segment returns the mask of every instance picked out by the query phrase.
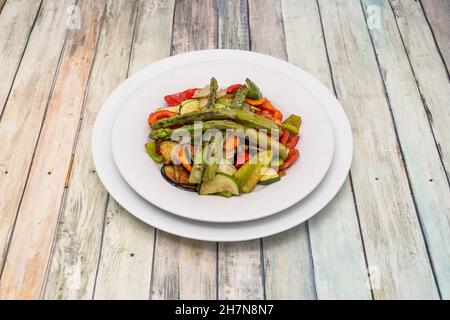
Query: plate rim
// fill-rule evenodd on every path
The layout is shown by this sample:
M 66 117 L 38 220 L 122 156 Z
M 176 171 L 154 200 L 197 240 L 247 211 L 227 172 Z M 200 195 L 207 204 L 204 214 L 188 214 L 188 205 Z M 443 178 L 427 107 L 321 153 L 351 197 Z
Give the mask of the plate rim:
M 258 53 L 228 49 L 213 49 L 184 53 L 180 55 L 190 55 L 215 51 L 229 52 L 231 54 L 248 54 L 265 56 L 282 63 L 288 64 L 292 71 L 301 74 L 307 74 L 312 81 L 308 85 L 326 88 L 329 94 L 321 98 L 327 100 L 326 111 L 329 116 L 335 120 L 332 124 L 335 131 L 335 150 L 337 145 L 344 144 L 347 149 L 345 153 L 338 156 L 335 152 L 332 164 L 325 178 L 316 190 L 306 197 L 303 201 L 280 213 L 266 218 L 240 223 L 207 223 L 178 217 L 162 210 L 140 198 L 123 180 L 114 163 L 106 163 L 104 168 L 99 166 L 108 152 L 112 158 L 110 143 L 102 150 L 102 143 L 103 125 L 107 125 L 109 114 L 117 102 L 131 86 L 131 82 L 139 82 L 142 77 L 142 70 L 135 73 L 138 77 L 128 79 L 121 83 L 110 95 L 106 100 L 97 115 L 92 135 L 92 156 L 99 178 L 112 197 L 126 210 L 140 220 L 159 229 L 179 236 L 198 240 L 227 242 L 251 240 L 276 234 L 289 229 L 307 220 L 324 208 L 337 194 L 346 180 L 351 164 L 353 152 L 353 140 L 350 123 L 343 108 L 332 93 L 318 80 L 300 68 L 285 61 Z M 177 56 L 172 56 L 159 61 L 168 63 Z M 133 197 L 134 203 L 127 202 L 126 197 Z M 120 194 L 120 189 L 129 195 Z M 116 113 L 110 121 L 113 122 L 118 111 Z M 114 187 L 109 183 L 120 185 Z M 335 130 L 338 122 L 339 130 Z M 110 126 L 112 130 L 112 122 Z
M 317 188 L 325 177 L 332 163 L 335 150 L 334 131 L 330 119 L 320 98 L 326 92 L 312 90 L 307 86 L 308 78 L 305 76 L 301 78 L 294 77 L 281 68 L 276 68 L 267 65 L 267 56 L 260 56 L 256 57 L 250 56 L 244 58 L 240 55 L 230 55 L 226 53 L 215 51 L 214 55 L 192 59 L 183 55 L 179 55 L 176 64 L 169 66 L 169 69 L 165 69 L 154 72 L 155 64 L 149 65 L 142 70 L 147 73 L 146 80 L 133 87 L 128 97 L 124 99 L 113 124 L 111 144 L 115 163 L 122 177 L 136 193 L 147 201 L 163 210 L 185 218 L 204 222 L 225 223 L 245 222 L 264 218 L 281 212 L 301 201 Z M 192 201 L 187 198 L 179 204 L 161 199 L 148 192 L 143 186 L 128 165 L 129 161 L 124 161 L 123 152 L 117 144 L 122 134 L 118 134 L 118 127 L 122 127 L 124 122 L 118 122 L 123 117 L 127 117 L 127 111 L 125 107 L 129 100 L 139 92 L 145 84 L 171 69 L 185 66 L 194 63 L 222 61 L 249 63 L 264 68 L 270 68 L 273 72 L 277 72 L 288 78 L 297 85 L 305 89 L 318 103 L 317 117 L 323 121 L 323 128 L 328 145 L 326 152 L 327 156 L 320 174 L 315 176 L 312 183 L 308 185 L 301 194 L 297 192 L 286 195 L 283 202 L 275 201 L 268 210 L 266 206 L 263 210 L 251 210 L 249 215 L 237 214 L 232 215 L 224 214 L 219 215 L 216 209 L 212 215 L 210 205 L 220 205 L 220 201 L 228 201 L 228 199 L 208 199 L 204 206 L 195 208 L 196 215 L 192 214 L 192 210 L 185 210 L 185 201 Z M 233 203 L 244 199 L 240 199 L 228 204 L 227 208 L 240 205 Z M 257 200 L 253 194 L 251 199 L 246 199 L 254 204 Z M 192 197 L 186 193 L 185 197 Z

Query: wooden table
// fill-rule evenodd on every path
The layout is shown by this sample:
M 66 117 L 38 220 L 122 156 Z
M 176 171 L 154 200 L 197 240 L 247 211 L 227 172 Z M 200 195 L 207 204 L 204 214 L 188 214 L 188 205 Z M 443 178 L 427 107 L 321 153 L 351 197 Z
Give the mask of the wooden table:
M 115 299 L 119 298 L 152 299 L 363 299 L 450 298 L 450 86 L 448 73 L 450 62 L 450 0 L 232 0 L 165 0 L 0 0 L 0 299 Z M 354 138 L 354 157 L 350 175 L 337 196 L 324 210 L 302 225 L 272 237 L 240 243 L 218 243 L 194 241 L 167 234 L 142 223 L 125 211 L 109 196 L 96 175 L 91 157 L 91 134 L 96 115 L 105 99 L 126 77 L 148 64 L 172 54 L 206 48 L 230 48 L 257 51 L 287 60 L 314 75 L 334 92 L 344 107 L 351 122 Z

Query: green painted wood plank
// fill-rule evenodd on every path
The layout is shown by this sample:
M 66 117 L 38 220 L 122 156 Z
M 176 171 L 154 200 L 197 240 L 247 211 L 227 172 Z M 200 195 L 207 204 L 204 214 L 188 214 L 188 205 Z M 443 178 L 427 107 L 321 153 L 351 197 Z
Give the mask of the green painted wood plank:
M 263 273 L 263 266 L 261 262 L 261 241 L 258 240 L 231 243 L 218 243 L 218 299 L 264 299 Z M 247 0 L 219 0 L 218 4 L 219 20 L 219 48 L 232 49 L 249 50 L 249 33 L 247 4 Z
M 340 191 L 330 204 L 319 213 L 308 221 L 312 255 L 314 264 L 314 272 L 318 299 L 371 299 L 371 295 L 363 249 L 358 223 L 356 210 L 349 181 L 347 180 Z M 283 0 L 282 3 L 284 23 L 289 61 L 297 65 L 317 78 L 333 92 L 333 85 L 329 68 L 318 7 L 316 1 L 305 1 Z M 300 30 L 309 30 L 306 33 Z
M 352 125 L 354 140 L 354 153 L 352 169 L 352 179 L 368 263 L 376 272 L 379 282 L 372 288 L 375 299 L 435 299 L 439 297 L 408 183 L 396 138 L 396 134 L 377 64 L 361 5 L 358 0 L 327 0 L 319 1 L 319 5 L 328 53 L 332 69 L 332 73 L 337 95 L 346 110 Z
M 440 290 L 443 298 L 450 298 L 450 188 L 435 145 L 433 136 L 417 85 L 397 28 L 394 15 L 388 2 L 380 0 L 362 0 L 366 12 L 370 11 L 371 6 L 379 9 L 380 27 L 370 29 L 371 34 L 389 99 L 411 184 L 420 217 Z
M 266 294 L 267 299 L 315 299 L 316 295 L 314 283 L 313 270 L 306 223 L 277 235 L 263 239 L 263 248 Z M 287 59 L 285 44 L 285 39 L 280 1 L 258 0 L 249 0 L 249 14 L 251 41 L 251 50 L 271 55 L 283 59 Z

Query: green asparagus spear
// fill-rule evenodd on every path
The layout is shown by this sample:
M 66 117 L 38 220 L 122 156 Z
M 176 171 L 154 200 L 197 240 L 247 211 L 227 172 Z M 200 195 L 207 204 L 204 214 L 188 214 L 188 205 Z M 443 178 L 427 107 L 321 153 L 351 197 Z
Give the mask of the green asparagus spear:
M 177 134 L 182 132 L 182 130 L 187 130 L 188 133 L 192 135 L 194 134 L 194 125 L 186 125 L 176 129 L 167 128 L 163 128 L 150 131 L 149 138 L 153 140 L 170 140 L 172 135 L 173 134 Z M 236 122 L 227 120 L 214 120 L 202 122 L 202 130 L 205 131 L 209 129 L 216 129 L 220 130 L 233 129 L 245 129 L 246 127 Z
M 243 110 L 225 108 L 227 109 L 205 110 L 201 110 L 158 120 L 152 124 L 152 129 L 157 129 L 170 127 L 176 125 L 183 125 L 197 121 L 222 120 L 232 120 L 244 124 L 248 127 L 259 129 L 276 130 L 280 128 L 277 123 L 269 119 L 262 117 L 251 112 Z
M 214 107 L 217 94 L 218 86 L 217 80 L 213 77 L 212 77 L 210 81 L 210 90 L 207 104 L 202 108 L 206 110 L 210 109 L 213 109 Z
M 241 109 L 247 95 L 248 89 L 246 85 L 242 85 L 237 91 L 231 105 L 231 108 L 237 109 Z

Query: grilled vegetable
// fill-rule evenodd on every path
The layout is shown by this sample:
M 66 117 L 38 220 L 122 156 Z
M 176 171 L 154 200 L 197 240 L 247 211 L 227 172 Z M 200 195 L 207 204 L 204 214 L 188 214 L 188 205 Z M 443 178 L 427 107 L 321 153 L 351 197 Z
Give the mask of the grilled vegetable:
M 232 85 L 231 84 L 228 88 L 227 86 L 226 92 L 229 93 L 233 93 L 239 89 L 242 85 L 240 84 L 236 84 Z
M 164 128 L 150 131 L 149 138 L 155 140 L 167 140 L 171 138 L 172 134 L 177 134 L 182 132 L 182 130 L 185 130 L 192 135 L 194 134 L 194 125 L 186 125 L 176 129 Z M 204 131 L 215 128 L 219 130 L 234 129 L 245 129 L 245 126 L 233 121 L 225 120 L 214 120 L 210 121 L 206 121 L 201 123 L 202 129 Z
M 197 186 L 189 184 L 188 179 L 189 175 L 182 167 L 178 166 L 166 165 L 161 166 L 161 173 L 165 180 L 174 186 L 181 189 L 188 191 L 197 192 Z
M 240 109 L 245 101 L 248 91 L 248 89 L 246 85 L 244 85 L 237 90 L 234 98 L 232 102 L 230 107 L 236 109 Z
M 223 173 L 217 173 L 214 179 L 203 182 L 200 187 L 199 192 L 202 195 L 212 194 L 229 195 L 230 192 L 233 195 L 239 195 L 239 189 L 237 181 L 231 176 Z M 226 192 L 225 194 L 222 192 Z
M 270 130 L 279 130 L 279 125 L 275 122 L 255 114 L 249 111 L 233 109 L 205 110 L 206 106 L 201 110 L 181 115 L 177 115 L 157 121 L 152 124 L 152 129 L 157 129 L 171 127 L 175 125 L 182 125 L 196 121 L 223 120 L 233 120 L 241 123 L 253 128 L 260 128 Z
M 177 143 L 170 141 L 165 141 L 160 144 L 160 152 L 164 159 L 164 163 L 167 164 L 171 163 L 172 161 L 172 153 L 174 149 L 177 145 Z
M 219 98 L 218 100 L 217 98 L 216 104 L 221 104 L 227 107 L 229 107 L 231 104 L 232 103 L 232 99 L 226 98 Z
M 232 176 L 236 171 L 237 170 L 236 168 L 230 161 L 226 160 L 224 161 L 218 165 L 217 169 L 217 173 L 221 172 Z
M 179 93 L 168 95 L 165 96 L 164 99 L 169 106 L 174 106 L 178 105 L 182 102 L 184 101 L 192 98 L 194 94 L 197 90 L 196 88 L 192 88 L 194 89 L 189 89 Z
M 189 99 L 191 100 L 187 100 L 181 103 L 180 108 L 180 114 L 185 114 L 191 112 L 196 111 L 200 108 L 199 105 L 199 101 L 195 99 Z
M 210 86 L 209 90 L 210 90 L 208 98 L 208 101 L 204 108 L 207 109 L 213 109 L 214 107 L 217 94 L 218 87 L 217 80 L 213 77 L 210 82 Z
M 283 121 L 282 126 L 285 130 L 287 130 L 291 133 L 295 135 L 298 135 L 299 130 L 301 123 L 301 117 L 297 115 L 291 114 L 287 119 Z
M 156 151 L 156 143 L 153 141 L 146 143 L 145 148 L 147 153 L 154 161 L 158 163 L 162 163 L 164 161 L 164 157 Z
M 156 122 L 161 119 L 168 118 L 174 116 L 176 116 L 178 113 L 165 110 L 160 110 L 162 111 L 157 111 L 155 112 L 150 114 L 148 118 L 148 124 L 151 126 Z
M 271 160 L 272 156 L 270 151 L 264 151 L 254 156 L 257 158 L 253 158 L 239 169 L 238 169 L 234 175 L 240 187 L 240 191 L 243 193 L 247 193 L 252 192 L 261 177 L 261 169 L 267 167 Z
M 262 94 L 260 90 L 253 81 L 252 81 L 248 78 L 245 80 L 248 88 L 247 98 L 256 100 L 262 98 Z
M 194 154 L 194 163 L 192 167 L 192 170 L 189 177 L 189 182 L 193 184 L 199 184 L 202 180 L 203 173 L 204 169 L 203 159 L 202 150 L 201 151 L 199 147 L 199 150 L 195 151 Z
M 270 168 L 262 168 L 261 171 L 261 176 L 259 182 L 258 180 L 258 184 L 267 185 L 271 184 L 280 180 L 282 180 L 281 179 L 276 170 L 272 168 L 268 167 Z

